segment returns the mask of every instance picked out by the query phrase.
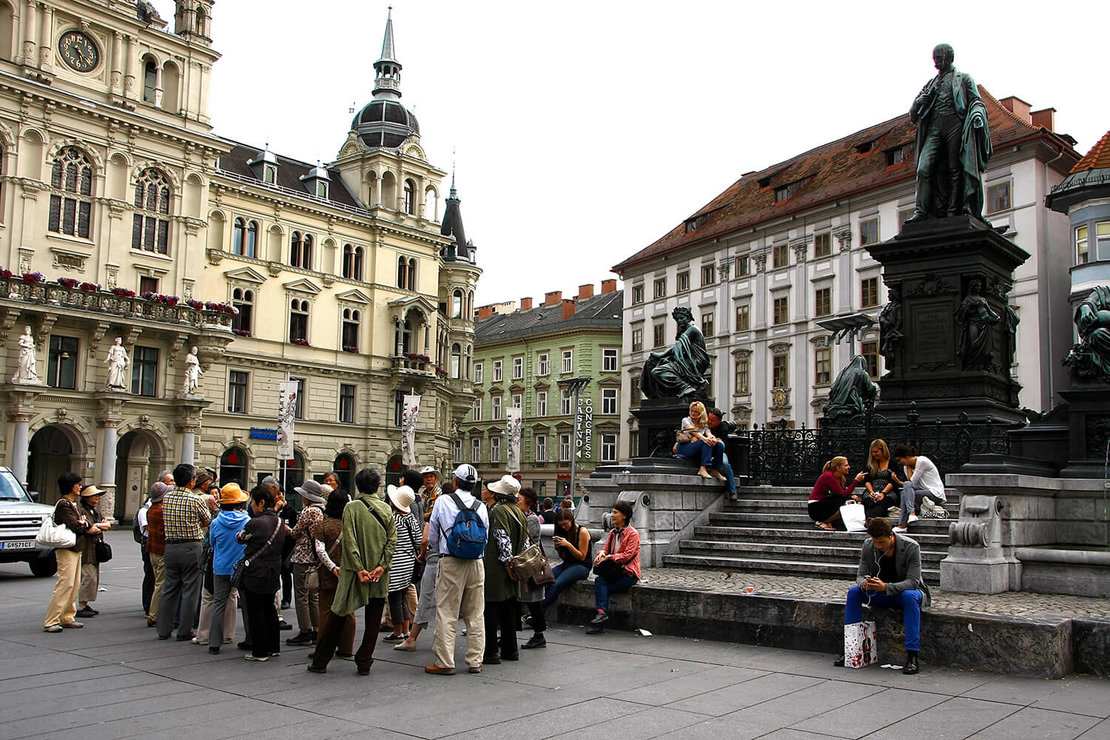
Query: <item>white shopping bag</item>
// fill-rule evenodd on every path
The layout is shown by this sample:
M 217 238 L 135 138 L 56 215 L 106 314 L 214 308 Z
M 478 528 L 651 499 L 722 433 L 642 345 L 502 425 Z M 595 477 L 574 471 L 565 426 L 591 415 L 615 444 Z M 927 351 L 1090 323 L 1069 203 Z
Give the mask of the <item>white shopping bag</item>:
M 867 621 L 844 625 L 844 667 L 861 668 L 870 664 L 877 663 L 878 659 L 876 632 L 876 623 L 872 621 Z
M 852 532 L 861 532 L 866 530 L 865 521 L 865 507 L 861 504 L 853 502 L 840 507 L 840 514 L 847 531 Z

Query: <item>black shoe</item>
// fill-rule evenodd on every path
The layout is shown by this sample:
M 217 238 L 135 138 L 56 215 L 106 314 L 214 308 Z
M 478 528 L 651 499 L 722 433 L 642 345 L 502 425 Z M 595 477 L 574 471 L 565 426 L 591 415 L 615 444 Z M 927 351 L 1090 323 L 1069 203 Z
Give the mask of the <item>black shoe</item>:
M 493 655 L 491 656 L 487 656 L 483 658 L 483 665 L 499 665 L 502 663 L 502 659 L 500 655 Z
M 81 609 L 76 611 L 76 617 L 85 618 L 95 617 L 99 612 L 89 607 L 84 607 Z
M 502 654 L 502 660 L 507 661 L 519 661 L 520 657 L 518 652 L 510 655 L 508 654 Z
M 917 655 L 907 655 L 906 661 L 902 672 L 906 675 L 915 675 L 919 673 L 919 669 Z
M 547 644 L 545 637 L 542 633 L 536 633 L 525 643 L 521 647 L 524 649 L 545 648 Z
M 220 652 L 220 647 L 216 646 L 211 646 L 208 648 L 208 652 L 212 655 L 218 655 Z
M 280 610 L 285 610 L 290 608 L 290 602 L 288 601 L 282 601 L 280 605 Z
M 596 634 L 603 633 L 605 630 L 603 624 L 593 624 L 586 630 L 586 634 Z
M 834 667 L 844 667 L 845 663 L 844 655 L 839 655 L 833 662 Z
M 399 634 L 401 635 L 390 634 L 383 638 L 382 637 L 382 641 L 388 643 L 399 643 L 405 641 L 407 638 L 407 634 Z
M 289 623 L 283 620 L 279 620 L 279 630 L 284 631 L 291 631 L 294 627 Z
M 242 641 L 237 644 L 238 650 L 252 650 L 252 643 L 247 641 Z
M 168 640 L 170 639 L 172 635 L 170 634 L 164 635 L 158 634 L 157 639 L 161 641 Z
M 361 665 L 356 663 L 356 668 L 358 675 L 363 676 L 369 675 L 372 666 L 374 661 L 371 658 L 369 663 L 365 665 Z
M 601 625 L 608 621 L 608 617 L 606 612 L 599 610 L 594 618 L 591 620 L 590 624 L 595 625 Z
M 312 632 L 300 632 L 296 637 L 288 638 L 285 642 L 287 646 L 301 646 L 310 645 L 314 643 Z
M 321 667 L 310 664 L 307 668 L 307 671 L 316 674 L 326 674 L 327 670 L 326 667 Z

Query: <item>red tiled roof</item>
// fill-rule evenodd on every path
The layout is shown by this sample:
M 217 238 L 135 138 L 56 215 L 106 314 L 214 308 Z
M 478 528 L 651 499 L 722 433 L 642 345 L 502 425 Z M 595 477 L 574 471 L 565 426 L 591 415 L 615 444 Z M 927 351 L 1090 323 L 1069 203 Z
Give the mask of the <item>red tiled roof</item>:
M 1071 173 L 1086 171 L 1097 169 L 1110 169 L 1110 132 L 1109 130 L 1081 160 L 1071 169 Z
M 658 240 L 612 268 L 617 273 L 646 260 L 683 249 L 772 220 L 813 208 L 822 204 L 913 178 L 915 174 L 915 127 L 906 114 L 821 146 L 760 171 L 747 174 L 689 218 Z M 1031 136 L 1048 135 L 1068 150 L 1072 146 L 1063 138 L 1020 118 L 1006 108 L 983 87 L 978 87 L 987 109 L 993 145 L 996 150 Z M 775 189 L 803 181 L 789 198 L 776 203 Z M 903 161 L 887 166 L 886 151 L 904 148 Z M 696 228 L 687 231 L 687 223 L 696 223 Z

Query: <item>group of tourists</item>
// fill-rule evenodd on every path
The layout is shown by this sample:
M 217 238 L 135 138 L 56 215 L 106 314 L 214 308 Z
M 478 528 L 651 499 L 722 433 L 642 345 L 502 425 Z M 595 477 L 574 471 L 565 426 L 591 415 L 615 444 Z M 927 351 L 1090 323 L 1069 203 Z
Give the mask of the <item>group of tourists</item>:
M 236 481 L 219 487 L 213 470 L 182 464 L 160 476 L 135 520 L 134 532 L 144 560 L 143 606 L 147 624 L 161 640 L 191 641 L 215 655 L 232 642 L 241 612 L 245 638 L 237 644 L 249 661 L 264 662 L 281 655 L 281 631 L 293 629 L 283 619 L 282 570 L 290 571 L 298 631 L 284 645 L 310 647 L 308 671 L 323 674 L 334 658 L 353 661 L 359 675 L 368 675 L 379 638 L 399 651 L 416 651 L 421 632 L 432 630 L 432 660 L 424 671 L 445 676 L 455 673 L 455 643 L 459 620 L 465 622 L 465 669 L 478 674 L 484 666 L 519 660 L 519 650 L 546 647 L 546 612 L 565 588 L 595 572 L 596 610 L 586 632 L 600 634 L 609 618 L 609 596 L 632 588 L 640 579 L 640 537 L 631 523 L 632 505 L 618 501 L 610 514 L 612 527 L 595 555 L 591 532 L 576 522 L 573 507 L 544 500 L 542 512 L 535 492 L 510 475 L 482 483 L 473 465 L 461 464 L 442 486 L 435 468 L 405 471 L 399 485 L 384 488 L 379 471 L 367 468 L 354 475 L 355 492 L 344 492 L 334 472 L 294 488 L 304 506 L 298 511 L 286 499 L 280 482 L 269 475 L 247 493 Z M 101 491 L 70 472 L 59 477 L 60 494 L 53 518 L 78 535 L 75 547 L 58 551 L 59 576 L 43 627 L 49 633 L 83 626 L 76 617 L 94 617 L 98 567 L 96 545 L 110 525 L 96 509 Z M 513 563 L 528 547 L 541 546 L 541 525 L 550 518 L 555 527 L 554 548 L 559 560 L 544 578 L 519 576 Z M 521 646 L 516 633 L 527 624 L 533 635 Z M 362 638 L 356 648 L 356 614 L 362 610 Z

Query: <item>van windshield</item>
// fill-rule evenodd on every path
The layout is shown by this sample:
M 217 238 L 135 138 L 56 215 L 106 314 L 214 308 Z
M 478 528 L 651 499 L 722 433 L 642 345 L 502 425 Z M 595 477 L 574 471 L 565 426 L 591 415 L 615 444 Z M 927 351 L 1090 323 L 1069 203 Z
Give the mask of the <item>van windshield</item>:
M 14 501 L 26 503 L 32 503 L 31 499 L 13 474 L 8 470 L 0 470 L 0 501 Z

